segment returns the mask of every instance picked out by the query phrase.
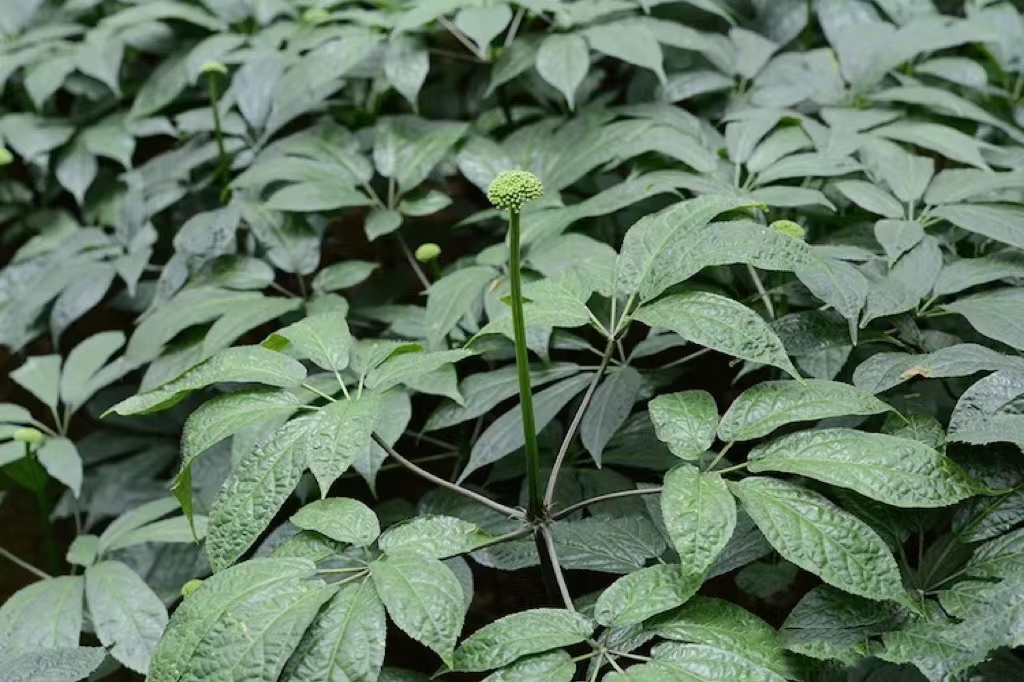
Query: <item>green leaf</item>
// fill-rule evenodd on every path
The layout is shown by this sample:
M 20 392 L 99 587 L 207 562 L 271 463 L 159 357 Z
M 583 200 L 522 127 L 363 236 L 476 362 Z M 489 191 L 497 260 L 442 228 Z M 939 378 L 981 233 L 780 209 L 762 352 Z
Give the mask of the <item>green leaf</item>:
M 496 5 L 477 7 L 465 7 L 456 14 L 454 21 L 455 26 L 476 45 L 478 55 L 485 59 L 491 42 L 503 32 L 513 18 L 513 12 L 505 3 Z
M 1008 345 L 1018 350 L 1024 351 L 1024 290 L 1016 288 L 1003 288 L 962 298 L 952 303 L 943 305 L 944 309 L 964 316 L 979 333 Z
M 621 370 L 610 373 L 597 388 L 580 424 L 580 436 L 584 445 L 599 466 L 604 448 L 626 420 L 643 386 L 643 378 L 637 370 L 627 366 Z
M 199 516 L 189 519 L 184 516 L 178 516 L 154 522 L 144 526 L 119 534 L 116 539 L 108 542 L 106 546 L 107 552 L 125 548 L 144 543 L 190 543 L 200 540 L 205 536 L 207 525 L 207 520 L 205 516 Z
M 468 123 L 452 121 L 430 121 L 413 116 L 380 117 L 377 124 L 377 134 L 374 150 L 374 160 L 380 174 L 396 180 L 401 191 L 406 192 L 421 184 L 438 163 L 447 155 L 450 149 L 467 131 Z
M 8 649 L 0 653 L 0 663 L 8 676 L 8 682 L 76 682 L 87 677 L 99 667 L 108 654 L 103 647 L 60 647 L 43 649 Z
M 617 266 L 617 284 L 620 291 L 627 294 L 638 294 L 642 300 L 650 300 L 678 281 L 677 274 L 689 248 L 688 241 L 718 215 L 725 212 L 752 206 L 751 202 L 742 198 L 711 195 L 677 203 L 657 213 L 646 216 L 629 228 L 624 239 Z
M 73 442 L 66 438 L 47 438 L 39 448 L 37 454 L 39 462 L 51 476 L 67 486 L 76 498 L 80 497 L 83 478 L 83 466 L 81 457 Z
M 28 410 L 22 406 L 11 403 L 0 403 L 0 423 L 10 423 L 31 424 L 35 422 Z
M 425 324 L 430 345 L 435 348 L 443 347 L 445 338 L 467 314 L 478 318 L 485 288 L 498 274 L 493 268 L 484 266 L 471 266 L 456 271 L 434 282 L 429 288 L 426 309 Z
M 645 628 L 666 639 L 700 644 L 736 654 L 756 665 L 761 666 L 787 678 L 793 675 L 784 652 L 777 641 L 775 629 L 750 612 L 730 602 L 719 599 L 697 596 L 676 610 L 653 619 Z
M 718 409 L 713 397 L 704 390 L 690 390 L 656 397 L 648 405 L 650 416 L 658 439 L 667 444 L 673 454 L 685 460 L 696 460 L 710 448 L 714 441 L 716 428 L 718 424 Z
M 937 174 L 925 193 L 925 202 L 930 205 L 947 204 L 957 204 L 966 200 L 981 198 L 999 191 L 1019 186 L 1024 176 L 1021 171 L 997 172 L 973 169 L 949 168 Z M 993 209 L 1010 207 L 990 205 L 979 207 Z M 956 209 L 970 209 L 970 206 L 957 206 Z
M 234 469 L 212 506 L 206 548 L 214 571 L 224 570 L 240 557 L 258 538 L 296 487 L 307 464 L 307 441 L 317 422 L 311 417 L 299 417 L 276 430 L 242 459 Z
M 870 653 L 869 639 L 892 629 L 901 622 L 900 607 L 891 603 L 873 601 L 854 596 L 828 586 L 820 586 L 807 593 L 790 613 L 779 632 L 779 642 L 788 650 L 810 657 L 823 660 L 836 659 L 850 664 Z
M 308 359 L 321 368 L 330 371 L 339 371 L 347 368 L 352 340 L 346 321 L 340 315 L 328 313 L 309 317 L 279 330 L 267 338 L 262 345 L 276 351 L 282 351 L 298 359 Z
M 710 472 L 701 472 L 690 465 L 682 465 L 670 471 L 665 477 L 661 500 L 661 512 L 665 528 L 679 556 L 686 573 L 702 581 L 732 536 L 736 526 L 737 514 L 735 502 L 720 474 Z
M 731 679 L 739 680 L 756 679 L 768 682 L 782 682 L 786 679 L 783 675 L 750 660 L 741 652 L 731 651 L 701 644 L 683 644 L 671 642 L 656 646 L 652 652 L 656 663 L 663 663 L 689 678 L 698 680 Z M 709 677 L 702 677 L 713 671 Z
M 148 672 L 152 655 L 168 621 L 166 608 L 159 598 L 136 573 L 123 563 L 116 561 L 105 561 L 88 568 L 85 573 L 85 586 L 91 620 L 97 636 L 104 646 L 111 647 L 110 654 L 130 669 L 143 674 Z
M 763 382 L 743 392 L 732 404 L 724 416 L 718 428 L 718 435 L 724 441 L 746 441 L 765 436 L 781 426 L 794 422 L 815 420 L 848 415 L 867 415 L 878 414 L 892 409 L 888 405 L 863 390 L 841 382 L 807 379 L 802 382 L 788 381 Z
M 363 282 L 379 267 L 377 263 L 367 261 L 351 260 L 335 264 L 319 270 L 313 280 L 312 285 L 314 291 L 321 293 L 337 291 L 353 287 Z
M 408 35 L 398 34 L 392 36 L 385 54 L 384 73 L 388 81 L 416 110 L 418 106 L 418 96 L 430 70 L 430 60 L 428 50 Z
M 368 239 L 372 241 L 380 237 L 393 233 L 401 227 L 403 220 L 402 214 L 398 211 L 393 209 L 382 209 L 378 208 L 371 211 L 367 217 L 364 226 L 364 230 Z
M 1024 217 L 1024 207 L 989 204 L 956 204 L 941 206 L 932 210 L 930 215 L 943 219 L 964 230 L 1018 248 L 1024 248 L 1024 236 L 1019 227 Z
M 359 398 L 345 399 L 330 403 L 312 415 L 305 440 L 306 456 L 309 468 L 318 482 L 322 497 L 326 497 L 331 486 L 371 444 L 371 440 L 381 403 L 379 394 L 365 394 Z
M 453 669 L 459 671 L 483 671 L 503 667 L 522 657 L 582 642 L 593 634 L 594 624 L 587 616 L 568 610 L 543 608 L 524 611 L 501 618 L 482 628 L 466 639 L 455 652 Z
M 571 658 L 565 651 L 556 651 L 523 658 L 515 663 L 492 674 L 485 678 L 484 682 L 572 682 L 576 667 Z
M 366 377 L 366 386 L 378 392 L 383 392 L 399 384 L 413 381 L 430 373 L 443 366 L 451 364 L 470 356 L 475 355 L 473 351 L 463 349 L 443 351 L 416 353 L 405 353 L 393 356 L 378 367 L 371 370 Z
M 664 537 L 655 525 L 645 517 L 636 515 L 619 517 L 590 517 L 579 521 L 559 522 L 552 526 L 551 533 L 562 568 L 588 570 L 619 574 L 629 573 L 641 568 L 652 558 L 661 556 L 666 548 Z
M 61 368 L 61 357 L 58 355 L 30 356 L 23 365 L 9 374 L 10 378 L 16 383 L 28 391 L 51 409 L 56 409 L 58 400 Z
M 481 416 L 489 412 L 503 401 L 518 394 L 518 374 L 516 366 L 509 366 L 497 370 L 470 375 L 460 382 L 458 389 L 464 400 L 464 406 L 452 401 L 441 405 L 429 418 L 423 430 L 432 431 L 449 427 Z M 555 363 L 548 367 L 531 367 L 531 385 L 534 389 L 557 380 L 566 378 L 580 371 L 579 366 L 572 363 Z
M 307 179 L 301 182 L 290 184 L 274 192 L 265 203 L 266 208 L 275 211 L 308 213 L 330 211 L 346 208 L 371 205 L 371 200 L 362 191 L 350 185 L 347 179 L 325 174 Z
M 463 625 L 464 612 L 462 588 L 456 576 L 440 561 L 417 555 L 400 553 L 385 556 L 371 563 L 369 567 L 377 592 L 384 603 L 391 618 L 400 629 L 438 654 L 446 664 L 452 665 L 455 644 Z
M 1012 249 L 1008 249 L 980 258 L 963 258 L 944 265 L 933 288 L 933 295 L 942 296 L 956 293 L 975 286 L 1005 279 L 1024 278 L 1024 254 Z
M 258 346 L 243 346 L 224 350 L 173 380 L 149 392 L 128 398 L 111 407 L 105 414 L 112 412 L 125 416 L 159 411 L 175 404 L 191 391 L 219 382 L 249 382 L 281 387 L 293 387 L 302 382 L 306 375 L 306 370 L 298 361 Z
M 764 320 L 748 307 L 729 298 L 706 292 L 689 292 L 666 297 L 638 309 L 633 315 L 635 319 L 652 327 L 669 329 L 692 342 L 749 361 L 772 365 L 782 369 L 798 380 L 802 379 L 789 359 L 781 342 Z
M 1010 442 L 1024 445 L 1024 420 L 1016 406 L 1024 392 L 1024 369 L 998 371 L 976 382 L 961 394 L 950 418 L 947 438 L 953 442 L 963 442 L 980 445 L 996 442 Z
M 673 564 L 662 564 L 641 569 L 620 578 L 601 594 L 596 604 L 594 614 L 598 622 L 606 626 L 622 626 L 636 624 L 665 611 L 678 607 L 695 594 L 703 581 L 703 576 L 698 572 Z
M 877 186 L 865 181 L 857 180 L 848 180 L 835 183 L 835 188 L 848 199 L 868 212 L 899 220 L 904 217 L 904 211 L 902 204 L 894 197 Z
M 282 390 L 275 391 L 256 390 L 238 392 L 217 397 L 206 402 L 190 414 L 183 428 L 181 443 L 182 465 L 172 485 L 172 490 L 181 503 L 182 509 L 191 517 L 192 488 L 190 484 L 186 484 L 186 476 L 190 479 L 192 462 L 215 444 L 252 426 L 286 419 L 298 409 L 302 402 L 293 392 Z
M 315 565 L 307 559 L 281 558 L 262 558 L 248 561 L 215 574 L 204 580 L 199 589 L 176 609 L 165 632 L 153 654 L 148 682 L 176 682 L 180 679 L 202 679 L 204 667 L 215 659 L 220 666 L 226 661 L 225 652 L 211 651 L 204 642 L 209 637 L 217 638 L 219 632 L 234 630 L 244 633 L 235 626 L 247 604 L 269 604 L 280 608 L 273 598 L 296 590 L 295 586 L 305 579 L 312 578 L 315 572 Z
M 521 404 L 517 406 L 497 418 L 480 436 L 472 448 L 469 460 L 458 479 L 460 483 L 477 470 L 499 460 L 523 446 L 525 442 L 523 433 Z M 534 397 L 535 425 L 538 433 L 557 416 L 562 409 L 592 381 L 593 375 L 589 373 L 582 373 L 561 381 L 538 393 Z
M 420 516 L 388 528 L 381 536 L 378 543 L 380 550 L 387 553 L 406 552 L 432 558 L 442 559 L 471 551 L 477 546 L 489 540 L 491 536 L 478 528 L 475 524 L 450 516 Z
M 884 139 L 870 138 L 862 141 L 859 155 L 872 174 L 884 180 L 899 200 L 905 204 L 918 201 L 928 187 L 933 175 L 935 162 L 932 158 L 911 154 L 899 145 Z
M 123 514 L 109 524 L 99 537 L 99 554 L 103 553 L 122 537 L 175 511 L 179 508 L 178 502 L 169 496 L 156 499 L 138 506 Z
M 17 591 L 0 606 L 0 641 L 7 647 L 22 649 L 48 649 L 78 646 L 83 620 L 82 612 L 84 581 L 81 576 L 62 576 L 33 583 Z
M 376 592 L 372 581 L 365 580 L 360 583 L 344 587 L 332 597 L 306 631 L 280 677 L 281 682 L 303 682 L 318 680 L 342 682 L 361 680 L 376 680 L 380 674 L 385 652 L 386 620 L 384 607 Z
M 978 141 L 951 127 L 935 123 L 922 121 L 898 121 L 872 130 L 871 134 L 885 138 L 918 146 L 938 153 L 949 159 L 984 170 L 988 168 L 981 154 Z
M 850 489 L 892 506 L 921 508 L 950 506 L 983 490 L 959 466 L 936 450 L 920 442 L 888 435 L 837 428 L 794 433 L 756 447 L 749 457 L 749 470 L 756 473 L 770 471 L 798 474 Z
M 879 220 L 874 227 L 874 234 L 876 239 L 882 246 L 888 259 L 890 267 L 905 253 L 909 251 L 919 244 L 924 237 L 924 229 L 918 221 L 896 220 Z
M 751 477 L 730 486 L 765 537 L 785 559 L 821 577 L 825 582 L 851 593 L 874 599 L 890 599 L 904 604 L 908 601 L 897 564 L 884 541 L 866 524 L 818 494 L 791 482 L 759 477 Z
M 331 498 L 316 501 L 303 507 L 290 518 L 291 523 L 301 529 L 315 531 L 336 541 L 361 547 L 371 544 L 380 534 L 380 527 L 376 516 L 372 510 L 357 500 L 345 498 Z
M 653 71 L 663 85 L 666 81 L 661 48 L 656 37 L 645 24 L 637 21 L 623 20 L 590 26 L 583 32 L 592 49 L 612 57 Z
M 61 373 L 60 384 L 60 400 L 73 411 L 82 405 L 97 391 L 118 378 L 100 372 L 113 355 L 124 345 L 125 335 L 119 331 L 97 333 L 74 347 L 68 355 Z
M 989 348 L 975 344 L 955 344 L 928 354 L 914 355 L 903 353 L 878 353 L 870 357 L 858 366 L 853 375 L 853 382 L 859 388 L 875 394 L 883 392 L 910 380 L 920 378 L 942 378 L 968 376 L 982 371 L 1015 370 L 1024 370 L 1024 359 L 1009 355 L 1005 355 Z
M 541 77 L 564 95 L 570 110 L 575 110 L 575 93 L 585 77 L 590 67 L 589 49 L 584 38 L 577 34 L 555 34 L 548 35 L 541 44 L 536 56 L 536 70 Z
M 202 624 L 213 620 L 212 627 L 204 631 L 181 678 L 182 682 L 197 682 L 201 680 L 224 682 L 237 679 L 239 674 L 252 675 L 241 671 L 258 671 L 258 680 L 277 680 L 290 657 L 321 607 L 335 593 L 335 588 L 317 580 L 301 580 L 292 577 L 270 584 L 265 584 L 245 598 L 230 601 L 224 611 L 209 613 Z M 187 601 L 203 599 L 205 585 Z

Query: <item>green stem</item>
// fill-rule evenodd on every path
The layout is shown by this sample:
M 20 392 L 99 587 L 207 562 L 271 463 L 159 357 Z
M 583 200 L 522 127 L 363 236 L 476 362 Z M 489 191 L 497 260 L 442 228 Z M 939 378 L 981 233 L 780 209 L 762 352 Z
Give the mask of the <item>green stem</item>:
M 51 578 L 52 576 L 38 568 L 28 562 L 21 559 L 0 546 L 0 555 L 12 563 L 32 573 L 43 580 Z
M 36 498 L 43 535 L 45 554 L 46 552 L 46 564 L 50 572 L 56 573 L 59 569 L 59 554 L 53 528 L 49 518 L 49 506 L 47 502 L 44 490 L 41 487 L 36 490 Z
M 511 211 L 509 219 L 510 229 L 510 279 L 512 315 L 514 332 L 515 352 L 519 386 L 526 459 L 529 497 L 527 517 L 532 524 L 542 521 L 545 514 L 541 491 L 539 451 L 537 443 L 527 344 L 526 338 L 521 279 L 520 246 L 520 215 L 518 211 Z
M 221 179 L 224 184 L 224 190 L 227 186 L 227 173 L 228 169 L 226 152 L 223 140 L 223 135 L 222 124 L 219 109 L 219 97 L 216 86 L 216 77 L 214 73 L 209 73 L 206 77 L 211 108 L 213 117 L 216 143 L 218 151 L 218 162 L 216 174 Z
M 628 497 L 643 495 L 660 494 L 663 490 L 661 486 L 648 488 L 632 489 L 602 495 L 579 502 L 560 510 L 552 515 L 552 521 L 556 521 L 566 517 L 581 509 L 606 501 Z

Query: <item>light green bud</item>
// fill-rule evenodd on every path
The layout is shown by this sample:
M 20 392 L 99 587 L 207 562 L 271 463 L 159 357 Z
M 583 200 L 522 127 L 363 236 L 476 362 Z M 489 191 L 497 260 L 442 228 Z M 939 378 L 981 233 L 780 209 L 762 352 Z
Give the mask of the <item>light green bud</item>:
M 440 246 L 435 243 L 423 243 L 415 250 L 415 258 L 420 262 L 428 262 L 439 257 L 442 251 Z
M 7 149 L 3 147 L 0 147 L 0 166 L 4 166 L 8 165 L 13 162 L 14 158 L 11 152 Z
M 492 204 L 498 209 L 518 213 L 526 203 L 543 195 L 543 187 L 539 178 L 530 172 L 521 170 L 500 172 L 489 185 L 487 195 Z
M 805 229 L 795 222 L 788 220 L 781 220 L 771 223 L 770 228 L 776 232 L 804 241 L 806 234 Z
M 212 74 L 227 75 L 228 71 L 227 67 L 222 63 L 218 61 L 208 61 L 201 66 L 200 71 L 200 75 L 208 75 Z
M 310 25 L 318 25 L 326 22 L 330 20 L 330 15 L 323 7 L 311 7 L 303 13 L 302 18 L 303 22 Z
M 43 433 L 37 429 L 30 427 L 24 427 L 15 430 L 12 437 L 14 441 L 32 444 L 42 442 L 45 437 Z
M 181 588 L 180 593 L 183 598 L 188 598 L 200 588 L 203 582 L 201 579 L 192 579 L 185 583 Z

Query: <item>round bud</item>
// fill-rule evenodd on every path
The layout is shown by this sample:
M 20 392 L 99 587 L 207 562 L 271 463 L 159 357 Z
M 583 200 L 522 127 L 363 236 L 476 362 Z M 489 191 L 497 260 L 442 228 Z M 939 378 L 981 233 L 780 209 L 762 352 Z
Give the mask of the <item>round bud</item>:
M 330 15 L 323 7 L 311 7 L 303 13 L 302 18 L 303 22 L 309 25 L 318 25 L 330 21 Z
M 542 184 L 539 178 L 530 172 L 521 170 L 500 172 L 490 184 L 487 193 L 488 198 L 495 207 L 502 210 L 518 213 L 526 203 L 541 196 L 543 192 Z
M 185 583 L 181 588 L 180 593 L 183 598 L 188 598 L 199 589 L 203 582 L 201 579 L 192 579 Z
M 217 74 L 226 76 L 228 72 L 227 67 L 222 63 L 218 61 L 208 61 L 201 66 L 199 73 L 202 75 L 206 75 Z
M 780 220 L 771 223 L 770 228 L 775 231 L 802 241 L 805 239 L 806 233 L 805 229 L 795 222 L 788 220 Z
M 37 429 L 30 427 L 24 427 L 15 430 L 12 436 L 14 441 L 32 444 L 42 442 L 45 437 L 43 433 Z
M 0 147 L 0 166 L 4 166 L 8 165 L 13 162 L 14 158 L 11 152 L 7 149 L 3 147 Z
M 441 254 L 441 247 L 435 243 L 424 243 L 417 248 L 415 252 L 415 257 L 418 262 L 428 262 L 434 260 Z

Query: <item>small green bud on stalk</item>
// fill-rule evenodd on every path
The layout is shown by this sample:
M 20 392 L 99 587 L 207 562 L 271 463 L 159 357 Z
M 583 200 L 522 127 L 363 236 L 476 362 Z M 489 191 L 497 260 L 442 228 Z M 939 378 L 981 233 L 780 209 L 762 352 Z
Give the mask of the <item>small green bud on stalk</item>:
M 4 147 L 0 147 L 0 167 L 8 165 L 12 163 L 14 159 L 13 155 L 9 150 Z
M 187 598 L 194 594 L 201 586 L 204 580 L 198 579 L 192 579 L 185 583 L 181 588 L 180 593 L 183 598 Z
M 779 220 L 771 223 L 770 228 L 775 231 L 802 241 L 805 239 L 806 233 L 805 229 L 795 222 L 788 220 Z
M 424 263 L 434 260 L 439 257 L 442 251 L 439 245 L 435 243 L 424 243 L 417 248 L 414 255 L 417 261 Z
M 14 441 L 23 443 L 34 444 L 42 442 L 45 437 L 43 433 L 37 429 L 30 427 L 23 427 L 14 431 L 13 436 Z
M 227 67 L 222 63 L 218 61 L 208 61 L 201 66 L 199 73 L 202 75 L 218 74 L 226 77 L 228 71 Z

